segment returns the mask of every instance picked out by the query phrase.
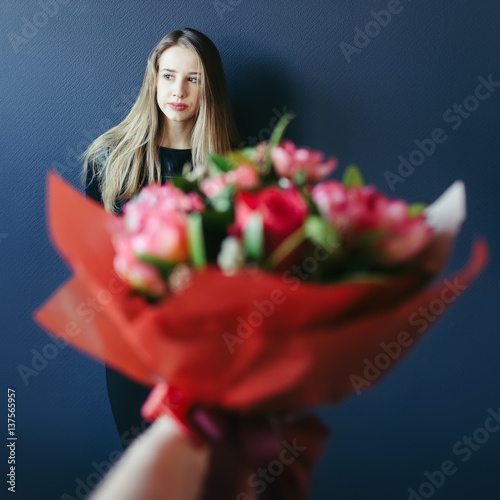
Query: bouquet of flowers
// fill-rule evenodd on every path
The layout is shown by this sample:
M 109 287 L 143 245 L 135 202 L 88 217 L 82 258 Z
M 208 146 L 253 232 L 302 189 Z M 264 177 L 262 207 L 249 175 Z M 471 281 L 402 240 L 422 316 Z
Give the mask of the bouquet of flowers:
M 153 389 L 141 412 L 150 421 L 167 412 L 185 424 L 195 438 L 211 441 L 215 451 L 203 498 L 305 498 L 308 486 L 308 471 L 317 459 L 326 435 L 326 427 L 303 411 L 318 405 L 332 404 L 353 393 L 361 394 L 389 371 L 481 272 L 489 258 L 486 241 L 475 240 L 468 265 L 455 275 L 431 284 L 445 266 L 466 212 L 464 183 L 456 182 L 431 206 L 390 199 L 365 182 L 355 166 L 345 169 L 341 181 L 327 178 L 337 169 L 337 161 L 309 148 L 299 148 L 282 136 L 291 116 L 284 116 L 267 142 L 223 155 L 207 155 L 207 163 L 164 185 L 148 185 L 124 206 L 122 217 L 109 214 L 99 204 L 86 198 L 53 173 L 48 176 L 48 222 L 53 243 L 74 271 L 74 275 L 35 312 L 35 320 L 53 335 L 64 339 L 79 349 Z M 104 304 L 91 320 L 78 314 L 78 304 L 93 296 Z

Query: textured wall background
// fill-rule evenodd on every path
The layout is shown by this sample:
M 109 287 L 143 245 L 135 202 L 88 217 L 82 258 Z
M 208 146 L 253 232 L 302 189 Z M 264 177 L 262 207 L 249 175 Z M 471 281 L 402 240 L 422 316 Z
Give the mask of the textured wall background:
M 338 157 L 342 168 L 353 162 L 361 166 L 367 180 L 387 193 L 414 201 L 432 201 L 457 178 L 465 180 L 469 214 L 448 269 L 455 270 L 465 262 L 472 238 L 478 233 L 489 237 L 493 259 L 486 273 L 407 358 L 375 388 L 336 407 L 318 410 L 334 432 L 315 474 L 311 492 L 314 499 L 370 500 L 404 499 L 447 459 L 453 461 L 458 471 L 432 493 L 434 499 L 466 500 L 498 498 L 500 432 L 473 433 L 485 425 L 489 409 L 497 411 L 500 405 L 498 360 L 500 350 L 497 323 L 499 266 L 497 260 L 499 216 L 495 201 L 499 183 L 500 87 L 493 84 L 489 97 L 477 102 L 472 99 L 480 77 L 500 82 L 500 8 L 497 0 L 341 1 L 171 0 L 164 2 L 73 0 L 1 0 L 1 106 L 0 257 L 2 264 L 2 386 L 17 389 L 17 499 L 79 499 L 100 474 L 99 464 L 109 460 L 119 445 L 106 394 L 103 367 L 69 348 L 60 349 L 50 361 L 39 356 L 52 341 L 31 319 L 31 314 L 71 273 L 49 243 L 45 225 L 45 180 L 48 169 L 56 168 L 68 181 L 78 186 L 81 166 L 77 156 L 91 140 L 126 116 L 141 83 L 148 53 L 163 35 L 175 28 L 194 27 L 210 36 L 221 52 L 242 139 L 267 139 L 274 117 L 290 109 L 298 115 L 287 131 L 291 139 Z M 417 140 L 428 139 L 435 128 L 442 128 L 447 138 L 403 181 L 390 186 L 384 173 L 398 173 L 399 155 L 408 160 Z M 475 434 L 483 443 L 459 446 L 475 451 L 454 453 L 455 443 Z M 373 12 L 390 8 L 394 13 L 375 25 Z M 22 364 L 35 372 L 23 380 L 18 370 Z

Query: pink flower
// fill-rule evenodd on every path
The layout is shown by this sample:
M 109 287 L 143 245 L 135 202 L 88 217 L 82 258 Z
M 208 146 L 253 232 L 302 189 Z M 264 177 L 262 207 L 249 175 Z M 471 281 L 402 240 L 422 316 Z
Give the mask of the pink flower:
M 204 179 L 200 182 L 200 189 L 207 197 L 211 198 L 216 196 L 220 194 L 228 185 L 224 174 L 216 177 L 208 177 Z
M 136 255 L 143 254 L 148 255 L 169 263 L 185 262 L 188 258 L 187 235 L 187 220 L 186 215 L 178 212 L 160 213 L 149 214 L 145 222 L 144 226 L 140 232 L 131 235 L 130 239 L 132 247 Z
M 204 204 L 200 196 L 195 193 L 186 194 L 171 184 L 160 185 L 152 184 L 145 187 L 131 200 L 124 205 L 123 216 L 112 220 L 110 226 L 112 240 L 116 253 L 114 264 L 118 273 L 135 288 L 155 296 L 163 294 L 167 289 L 163 276 L 155 265 L 142 261 L 141 256 L 149 256 L 168 264 L 175 264 L 187 261 L 189 257 L 187 238 L 187 212 L 203 210 Z
M 403 200 L 391 200 L 380 193 L 372 186 L 347 188 L 337 181 L 323 181 L 312 188 L 311 195 L 322 216 L 336 227 L 346 242 L 355 242 L 371 231 L 379 235 L 375 245 L 383 263 L 400 263 L 409 259 L 425 247 L 432 237 L 432 228 L 426 224 L 425 216 L 421 214 L 415 217 L 410 215 L 409 207 Z
M 298 191 L 292 188 L 286 189 L 272 186 L 255 193 L 242 191 L 235 196 L 235 221 L 230 231 L 234 235 L 240 235 L 246 226 L 252 213 L 256 212 L 262 215 L 266 255 L 270 253 L 291 234 L 302 226 L 308 213 L 307 203 Z
M 425 223 L 425 216 L 419 216 L 412 220 L 408 220 L 403 224 L 393 230 L 392 236 L 382 242 L 380 246 L 385 263 L 397 263 L 407 261 L 425 247 L 432 237 L 433 229 Z
M 336 158 L 330 158 L 323 162 L 324 156 L 322 152 L 312 150 L 308 148 L 297 148 L 291 140 L 285 140 L 281 145 L 273 148 L 270 152 L 275 171 L 281 177 L 285 177 L 293 180 L 297 174 L 301 173 L 305 174 L 306 182 L 316 182 L 324 178 L 334 171 L 338 163 Z
M 258 186 L 259 180 L 258 172 L 249 164 L 243 163 L 236 168 L 218 176 L 214 177 L 209 177 L 201 181 L 200 186 L 201 191 L 208 197 L 214 197 L 218 195 L 227 187 L 234 184 L 238 190 L 249 190 Z
M 245 163 L 240 165 L 235 169 L 228 172 L 225 175 L 229 184 L 234 184 L 238 189 L 243 190 L 249 190 L 257 187 L 259 182 L 259 177 L 258 173 L 255 168 L 248 164 Z
M 312 199 L 316 204 L 322 216 L 327 220 L 335 225 L 343 234 L 371 230 L 375 228 L 379 219 L 375 209 L 377 193 L 375 189 L 369 186 L 364 188 L 353 188 L 347 189 L 344 185 L 337 181 L 325 181 L 314 186 L 311 192 Z
M 196 212 L 201 212 L 205 209 L 205 205 L 201 197 L 198 193 L 191 192 L 185 195 L 185 199 L 182 206 L 182 210 L 189 212 L 195 211 Z
M 134 288 L 153 296 L 161 296 L 165 294 L 167 289 L 165 284 L 159 275 L 158 271 L 153 267 L 139 260 L 136 256 L 132 248 L 131 241 L 124 238 L 115 242 L 115 247 L 117 251 L 113 261 L 114 267 L 119 276 L 127 282 Z
M 187 212 L 196 211 L 198 212 L 204 210 L 204 203 L 200 196 L 196 193 L 191 193 L 187 194 L 169 182 L 163 185 L 151 184 L 145 187 L 131 200 L 124 205 L 123 210 L 124 219 L 127 230 L 131 232 L 139 231 L 144 226 L 145 222 L 152 212 L 170 213 L 174 211 Z

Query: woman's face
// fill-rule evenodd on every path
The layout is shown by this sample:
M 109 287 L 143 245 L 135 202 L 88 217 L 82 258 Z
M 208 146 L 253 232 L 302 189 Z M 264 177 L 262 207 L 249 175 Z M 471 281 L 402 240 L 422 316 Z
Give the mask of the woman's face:
M 194 121 L 199 107 L 201 73 L 198 73 L 198 63 L 196 54 L 192 51 L 186 48 L 178 46 L 174 46 L 165 50 L 161 55 L 159 59 L 159 68 L 157 78 L 157 101 L 160 108 L 166 118 L 172 121 L 179 122 L 184 122 L 190 120 Z M 175 106 L 175 104 L 181 104 L 181 106 Z

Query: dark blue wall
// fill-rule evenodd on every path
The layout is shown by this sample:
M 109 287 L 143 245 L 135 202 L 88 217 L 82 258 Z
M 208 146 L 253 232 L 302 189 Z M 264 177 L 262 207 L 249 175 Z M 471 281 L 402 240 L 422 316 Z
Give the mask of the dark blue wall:
M 499 220 L 495 200 L 499 187 L 500 86 L 458 125 L 455 111 L 444 120 L 443 113 L 475 92 L 479 77 L 500 81 L 499 0 L 466 1 L 401 0 L 399 12 L 379 31 L 373 23 L 367 27 L 374 38 L 356 41 L 365 47 L 345 55 L 340 44 L 353 44 L 357 27 L 363 30 L 372 17 L 370 11 L 398 7 L 387 0 L 331 1 L 290 1 L 221 0 L 228 8 L 220 13 L 212 0 L 127 1 L 67 0 L 24 1 L 1 0 L 1 179 L 0 258 L 2 262 L 2 380 L 6 394 L 8 386 L 17 389 L 17 499 L 77 498 L 78 480 L 91 483 L 98 475 L 94 464 L 106 461 L 119 445 L 106 394 L 103 366 L 66 347 L 24 383 L 18 372 L 19 365 L 31 366 L 33 357 L 53 341 L 31 321 L 31 314 L 71 273 L 49 243 L 45 225 L 45 182 L 47 170 L 55 167 L 69 182 L 79 186 L 80 164 L 76 156 L 92 139 L 124 117 L 139 89 L 149 52 L 163 35 L 175 28 L 194 27 L 211 37 L 221 52 L 242 138 L 251 143 L 251 135 L 266 139 L 274 115 L 293 109 L 297 114 L 288 131 L 289 138 L 339 157 L 341 168 L 353 162 L 361 166 L 367 180 L 392 195 L 384 173 L 397 171 L 399 154 L 408 159 L 416 139 L 426 139 L 439 126 L 448 136 L 403 183 L 395 184 L 394 195 L 414 201 L 430 202 L 456 179 L 465 180 L 469 213 L 447 271 L 453 271 L 465 263 L 472 238 L 478 233 L 489 237 L 493 259 L 488 269 L 453 309 L 392 373 L 374 389 L 321 412 L 334 433 L 313 478 L 312 498 L 350 500 L 405 499 L 426 480 L 424 473 L 436 471 L 446 459 L 454 462 L 458 471 L 434 492 L 433 499 L 497 499 L 500 488 L 500 432 L 480 433 L 490 410 L 500 407 L 499 342 L 497 325 L 499 268 L 497 258 Z M 474 434 L 485 442 L 466 460 L 452 450 L 456 442 Z

